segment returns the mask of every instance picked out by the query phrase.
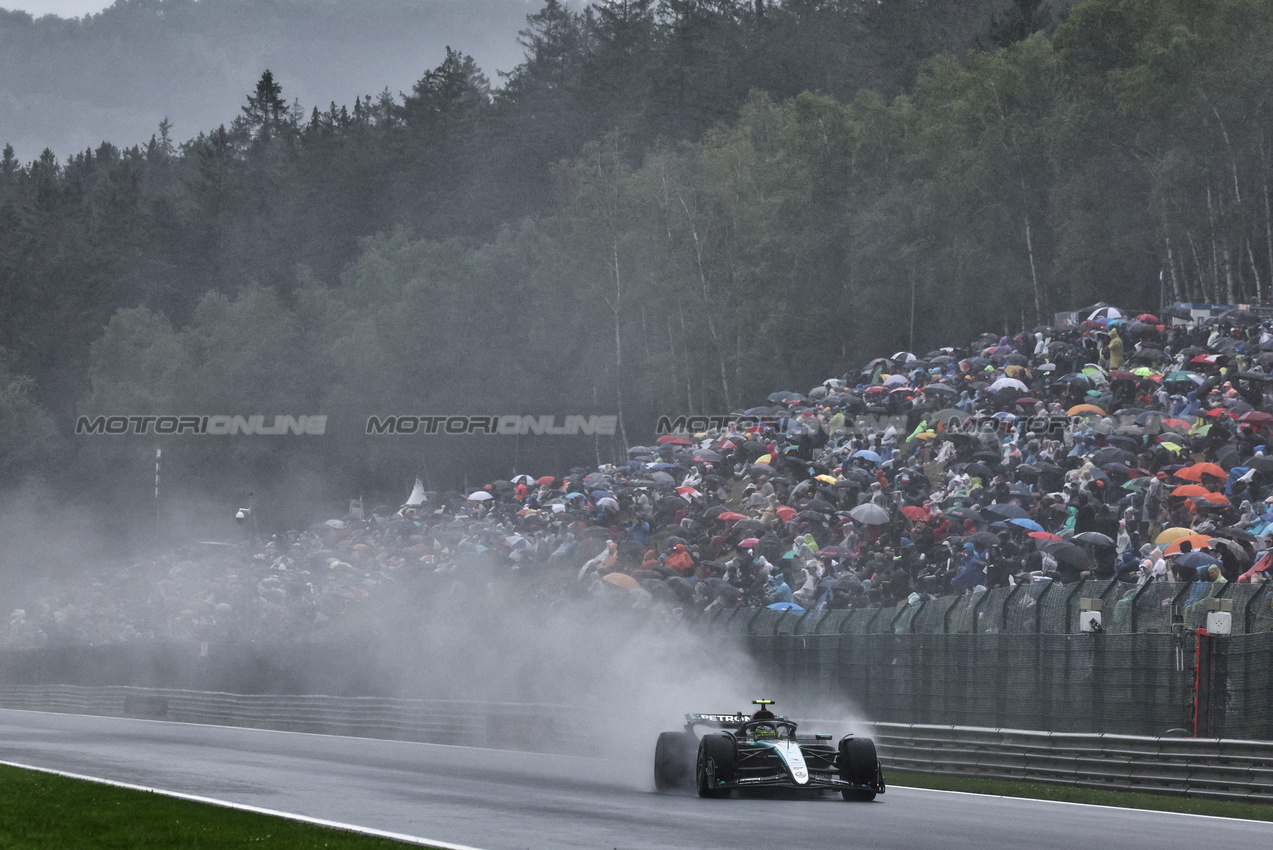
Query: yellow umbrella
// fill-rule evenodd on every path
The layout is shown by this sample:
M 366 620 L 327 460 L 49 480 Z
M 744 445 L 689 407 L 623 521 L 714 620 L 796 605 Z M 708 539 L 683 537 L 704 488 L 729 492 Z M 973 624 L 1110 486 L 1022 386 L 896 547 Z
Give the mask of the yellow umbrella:
M 630 575 L 623 573 L 612 572 L 603 577 L 604 580 L 619 587 L 632 588 L 639 587 L 639 583 Z
M 757 465 L 769 465 L 772 460 L 772 456 L 769 454 L 765 454 L 756 459 L 754 463 Z
M 828 474 L 821 474 L 814 477 L 818 480 L 830 484 L 836 484 L 836 479 L 832 476 Z
M 1191 529 L 1180 527 L 1173 527 L 1163 530 L 1155 539 L 1155 543 L 1160 545 L 1169 544 L 1177 540 L 1195 533 Z

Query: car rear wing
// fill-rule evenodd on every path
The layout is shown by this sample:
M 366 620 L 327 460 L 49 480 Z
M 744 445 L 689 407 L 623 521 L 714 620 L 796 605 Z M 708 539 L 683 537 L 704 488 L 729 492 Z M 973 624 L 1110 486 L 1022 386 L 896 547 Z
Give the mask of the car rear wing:
M 702 725 L 720 729 L 736 729 L 750 720 L 750 716 L 743 714 L 715 714 L 691 713 L 685 715 L 687 725 Z

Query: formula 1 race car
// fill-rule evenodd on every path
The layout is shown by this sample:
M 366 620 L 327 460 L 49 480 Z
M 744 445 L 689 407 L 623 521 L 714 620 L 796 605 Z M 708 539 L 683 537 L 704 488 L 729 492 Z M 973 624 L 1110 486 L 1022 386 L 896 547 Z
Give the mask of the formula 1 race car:
M 846 801 L 871 801 L 886 788 L 873 740 L 847 735 L 834 747 L 831 735 L 797 735 L 797 724 L 770 711 L 771 700 L 753 700 L 761 708 L 750 717 L 744 714 L 687 714 L 684 732 L 664 732 L 659 735 L 655 750 L 654 769 L 656 789 L 662 793 L 695 786 L 700 797 L 722 797 L 737 789 L 781 788 L 818 792 L 839 790 Z

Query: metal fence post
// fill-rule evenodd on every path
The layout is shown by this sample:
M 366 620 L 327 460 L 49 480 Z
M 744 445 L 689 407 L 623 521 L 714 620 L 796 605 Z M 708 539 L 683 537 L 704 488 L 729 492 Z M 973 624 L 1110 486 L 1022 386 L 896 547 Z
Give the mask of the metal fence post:
M 961 595 L 953 604 L 947 607 L 943 614 L 943 623 L 942 634 L 950 634 L 950 628 L 949 624 L 952 612 L 962 604 L 967 597 Z
M 1244 634 L 1252 634 L 1252 620 L 1257 601 L 1262 598 L 1273 584 L 1273 582 L 1267 582 L 1262 583 L 1259 589 L 1248 598 L 1244 611 Z
M 916 631 L 916 624 L 926 605 L 928 604 L 929 600 L 925 599 L 919 604 L 918 608 L 908 624 L 907 632 L 913 635 Z
M 1152 581 L 1147 581 L 1138 588 L 1130 600 L 1129 633 L 1134 634 L 1138 633 L 1138 624 L 1139 602 L 1140 598 L 1153 583 Z
M 981 606 L 986 602 L 990 595 L 990 589 L 982 591 L 980 598 L 975 601 L 972 607 L 970 622 L 970 629 L 969 634 L 979 634 L 978 621 L 978 616 Z
M 1000 619 L 1000 633 L 1004 634 L 1008 633 L 1008 611 L 1011 602 L 1024 586 L 1016 583 L 1005 597 L 1001 606 Z
M 1036 635 L 1041 633 L 1042 629 L 1043 609 L 1046 598 L 1056 584 L 1056 581 L 1049 581 L 1044 587 L 1035 599 L 1035 617 L 1034 632 Z
M 1074 584 L 1074 588 L 1066 597 L 1064 604 L 1063 633 L 1070 634 L 1072 629 L 1070 611 L 1071 603 L 1077 595 L 1081 592 L 1084 582 L 1080 581 Z

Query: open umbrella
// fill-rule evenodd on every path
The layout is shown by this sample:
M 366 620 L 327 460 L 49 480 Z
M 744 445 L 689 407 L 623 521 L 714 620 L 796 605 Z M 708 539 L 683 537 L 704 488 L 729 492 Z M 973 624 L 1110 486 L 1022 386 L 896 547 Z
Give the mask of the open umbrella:
M 1008 503 L 1006 504 L 994 504 L 987 506 L 982 509 L 984 513 L 1003 519 L 1030 519 L 1029 513 L 1018 505 Z
M 1200 481 L 1203 475 L 1208 475 L 1223 480 L 1227 479 L 1228 473 L 1221 467 L 1216 464 L 1207 462 L 1201 462 L 1177 471 L 1173 474 L 1179 478 L 1192 481 Z
M 1040 547 L 1059 562 L 1080 570 L 1088 570 L 1093 569 L 1095 565 L 1090 556 L 1084 549 L 1070 542 L 1062 540 L 1060 541 L 1041 541 Z
M 1055 541 L 1063 541 L 1063 538 L 1055 534 L 1045 531 L 1032 531 L 1027 535 L 1030 537 L 1038 540 Z
M 1218 561 L 1213 557 L 1201 552 L 1193 551 L 1176 556 L 1174 560 L 1176 564 L 1189 568 L 1193 568 L 1218 564 Z
M 873 503 L 867 502 L 852 509 L 848 514 L 854 519 L 868 525 L 880 525 L 887 524 L 890 519 L 888 511 Z
M 635 588 L 639 586 L 637 580 L 630 575 L 624 573 L 612 572 L 603 576 L 603 580 L 618 587 L 629 588 Z

